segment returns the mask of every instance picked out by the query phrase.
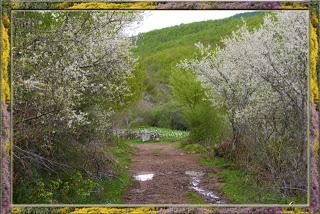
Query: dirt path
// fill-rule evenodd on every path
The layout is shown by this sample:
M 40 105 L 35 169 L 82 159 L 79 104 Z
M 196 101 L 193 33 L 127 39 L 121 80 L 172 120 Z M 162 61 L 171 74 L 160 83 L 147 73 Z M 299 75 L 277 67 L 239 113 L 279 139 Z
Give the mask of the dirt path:
M 209 203 L 226 203 L 218 192 L 222 185 L 215 176 L 216 171 L 214 169 L 210 169 L 200 166 L 197 162 L 197 155 L 193 154 L 189 154 L 179 150 L 172 144 L 145 143 L 145 144 L 132 145 L 138 149 L 133 156 L 133 161 L 131 166 L 130 173 L 134 180 L 132 185 L 123 199 L 129 204 L 187 204 L 191 203 L 187 196 L 187 192 L 194 192 L 200 196 Z M 134 176 L 139 176 L 138 178 Z

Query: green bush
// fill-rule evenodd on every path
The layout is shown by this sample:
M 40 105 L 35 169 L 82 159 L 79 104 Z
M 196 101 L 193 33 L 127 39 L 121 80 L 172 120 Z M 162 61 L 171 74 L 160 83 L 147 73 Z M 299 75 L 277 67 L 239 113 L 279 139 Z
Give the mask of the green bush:
M 186 112 L 186 117 L 190 124 L 190 141 L 198 143 L 209 147 L 213 144 L 217 144 L 221 142 L 223 138 L 227 137 L 230 132 L 226 120 L 225 116 L 222 110 L 212 107 L 209 102 L 200 102 L 195 108 L 194 112 Z
M 179 149 L 180 148 L 189 153 L 194 153 L 198 154 L 202 153 L 206 153 L 207 151 L 204 147 L 198 144 L 190 144 L 182 143 L 179 145 Z
M 47 204 L 56 203 L 60 201 L 63 201 L 67 203 L 87 203 L 91 201 L 92 193 L 101 191 L 101 187 L 99 183 L 94 181 L 90 179 L 85 178 L 80 172 L 76 172 L 67 179 L 53 179 L 44 181 L 42 178 L 34 182 L 28 182 L 24 181 L 23 183 L 19 184 L 19 188 L 13 193 L 18 197 L 16 200 L 22 203 L 36 203 Z
M 191 141 L 195 143 L 199 143 L 203 145 L 210 146 L 213 144 L 220 143 L 224 137 L 228 136 L 229 132 L 228 124 L 226 119 L 226 115 L 222 108 L 214 107 L 208 99 L 207 93 L 206 89 L 202 87 L 200 83 L 197 79 L 195 74 L 190 71 L 186 70 L 182 70 L 176 69 L 173 73 L 171 78 L 170 83 L 171 88 L 174 99 L 179 103 L 184 118 L 187 123 L 187 126 L 190 132 L 189 136 Z
M 19 184 L 19 188 L 16 188 L 14 192 L 13 192 L 15 200 L 23 203 L 31 203 L 38 204 L 36 203 L 48 204 L 53 202 L 53 193 L 49 190 L 46 187 L 46 185 L 41 178 L 38 180 L 33 182 L 29 181 L 29 182 L 24 181 Z
M 173 103 L 167 103 L 169 104 L 160 105 L 155 108 L 151 111 L 149 113 L 147 123 L 148 125 L 157 127 L 168 128 L 178 130 L 186 130 L 189 128 L 182 111 L 180 107 Z

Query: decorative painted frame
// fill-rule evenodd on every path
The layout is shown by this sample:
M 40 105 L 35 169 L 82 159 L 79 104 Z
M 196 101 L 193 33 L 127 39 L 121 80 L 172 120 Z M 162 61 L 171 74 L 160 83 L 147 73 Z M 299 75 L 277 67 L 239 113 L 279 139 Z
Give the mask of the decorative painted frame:
M 10 19 L 12 10 L 48 9 L 71 10 L 86 10 L 131 9 L 135 10 L 190 9 L 204 10 L 209 9 L 242 9 L 279 10 L 283 9 L 290 10 L 309 10 L 310 16 L 310 92 L 310 137 L 310 160 L 309 165 L 310 189 L 309 202 L 308 206 L 281 206 L 259 205 L 249 206 L 245 205 L 237 206 L 219 206 L 214 208 L 191 206 L 184 208 L 184 206 L 174 206 L 166 205 L 159 207 L 134 206 L 136 208 L 104 207 L 101 205 L 85 205 L 81 206 L 77 205 L 65 207 L 67 205 L 53 205 L 49 207 L 56 207 L 60 213 L 68 213 L 72 211 L 75 213 L 320 213 L 320 201 L 319 203 L 320 192 L 319 182 L 320 178 L 318 170 L 319 168 L 319 134 L 320 130 L 319 125 L 320 106 L 319 93 L 320 74 L 319 57 L 319 14 L 320 4 L 317 0 L 313 1 L 271 1 L 257 1 L 253 2 L 245 1 L 200 1 L 196 2 L 192 1 L 169 1 L 165 2 L 149 1 L 144 1 L 140 2 L 136 1 L 125 2 L 117 1 L 100 2 L 84 1 L 59 1 L 41 0 L 37 1 L 27 0 L 17 0 L 13 1 L 5 0 L 1 2 L 1 110 L 1 203 L 1 213 L 19 213 L 23 205 L 12 206 L 12 189 L 11 185 L 12 163 L 12 107 L 11 78 L 12 74 L 11 67 L 11 53 L 10 32 L 11 34 Z M 51 213 L 50 208 L 44 208 L 43 212 Z M 27 207 L 44 207 L 41 205 L 31 205 Z

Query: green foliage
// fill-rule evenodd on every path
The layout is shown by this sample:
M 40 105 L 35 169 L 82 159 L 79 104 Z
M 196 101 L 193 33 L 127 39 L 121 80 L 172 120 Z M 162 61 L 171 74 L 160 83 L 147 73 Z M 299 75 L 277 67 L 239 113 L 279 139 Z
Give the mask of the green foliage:
M 44 182 L 41 180 L 39 180 L 35 182 L 24 182 L 18 186 L 20 187 L 13 192 L 13 196 L 17 201 L 21 201 L 21 203 L 29 203 L 27 202 L 34 203 L 52 203 L 52 201 L 53 193 L 46 190 Z
M 100 184 L 90 179 L 84 178 L 80 172 L 76 172 L 70 176 L 71 177 L 60 179 L 61 178 L 48 180 L 40 179 L 34 182 L 26 182 L 24 181 L 14 193 L 17 197 L 16 200 L 22 203 L 38 203 L 45 204 L 56 203 L 60 201 L 63 201 L 67 203 L 87 203 L 91 201 L 92 193 L 97 191 L 101 188 Z
M 206 90 L 202 87 L 200 83 L 196 78 L 195 74 L 190 71 L 184 70 L 176 70 L 171 77 L 170 84 L 173 96 L 182 108 L 183 115 L 188 124 L 188 128 L 190 131 L 190 141 L 195 142 L 205 145 L 209 147 L 213 144 L 220 143 L 223 138 L 228 136 L 230 132 L 225 115 L 225 112 L 220 108 L 213 106 L 211 102 L 208 101 L 207 96 Z
M 186 196 L 189 201 L 190 204 L 206 204 L 206 203 L 197 193 L 193 192 L 190 192 L 190 191 L 186 193 Z
M 29 182 L 23 181 L 14 192 L 14 196 L 16 200 L 22 203 L 39 203 L 46 204 L 57 203 L 61 201 L 72 204 L 73 203 L 111 203 L 115 204 L 119 203 L 123 203 L 122 197 L 131 182 L 130 177 L 128 173 L 128 169 L 131 161 L 130 154 L 134 152 L 134 148 L 129 146 L 125 141 L 119 141 L 118 143 L 108 149 L 114 160 L 115 160 L 111 170 L 118 173 L 113 177 L 97 181 L 84 177 L 81 173 L 77 171 L 65 178 L 60 177 L 56 179 L 50 179 L 50 175 L 47 179 L 40 179 L 35 182 Z M 26 213 L 28 210 L 24 210 Z
M 117 172 L 117 176 L 109 180 L 103 182 L 104 190 L 102 203 L 108 203 L 115 204 L 124 203 L 123 199 L 123 195 L 131 183 L 131 179 L 128 172 L 129 167 L 131 162 L 131 158 L 130 156 L 135 150 L 134 148 L 129 146 L 127 141 L 119 139 L 117 144 L 111 148 L 112 153 L 117 160 L 117 164 L 113 166 L 113 170 Z
M 195 111 L 189 113 L 187 118 L 190 122 L 190 140 L 193 142 L 197 142 L 203 145 L 210 147 L 214 144 L 220 143 L 223 138 L 228 136 L 229 131 L 226 122 L 225 118 L 222 111 L 215 108 L 211 106 L 209 102 L 204 102 L 195 107 Z
M 251 185 L 248 184 L 246 174 L 243 172 L 238 170 L 226 169 L 221 172 L 217 173 L 218 177 L 222 178 L 225 183 L 223 187 L 223 191 L 226 197 L 228 198 L 235 203 L 252 203 L 257 201 L 257 198 L 255 198 L 255 193 L 256 193 L 255 189 L 253 189 Z M 268 203 L 265 200 L 264 203 Z
M 180 130 L 185 130 L 189 127 L 185 119 L 181 108 L 176 104 L 171 102 L 171 103 L 162 104 L 157 106 L 153 109 L 147 114 L 146 123 L 150 125 L 151 126 L 158 127 L 175 129 Z
M 193 111 L 195 110 L 196 106 L 200 104 L 206 98 L 205 95 L 206 90 L 202 87 L 200 82 L 195 79 L 197 78 L 195 74 L 189 71 L 187 71 L 175 69 L 172 73 L 170 80 L 170 86 L 173 96 L 178 103 L 185 108 L 192 112 Z
M 220 20 L 206 21 L 187 24 L 182 24 L 178 26 L 171 27 L 140 34 L 137 41 L 137 46 L 134 50 L 135 55 L 139 57 L 139 68 L 147 71 L 148 75 L 146 83 L 146 90 L 150 95 L 153 102 L 158 103 L 167 102 L 171 97 L 169 87 L 167 86 L 170 79 L 171 73 L 176 67 L 176 64 L 185 59 L 189 59 L 195 56 L 196 50 L 194 44 L 200 41 L 205 44 L 214 47 L 221 45 L 221 39 L 229 35 L 240 26 L 242 25 L 242 20 L 237 17 L 232 17 Z M 261 24 L 264 12 L 260 12 L 244 18 L 248 25 L 251 29 Z
M 295 197 L 286 198 L 288 197 L 282 197 L 279 193 L 275 191 L 271 188 L 265 185 L 258 185 L 254 179 L 254 177 L 243 172 L 239 170 L 233 169 L 227 169 L 217 173 L 218 177 L 222 179 L 226 183 L 223 187 L 223 191 L 226 197 L 235 203 L 244 204 L 253 203 L 276 204 L 288 204 L 293 201 L 295 203 L 302 204 L 306 203 L 305 197 L 298 195 Z
M 178 148 L 179 148 L 189 153 L 191 153 L 202 154 L 207 152 L 207 149 L 200 145 L 195 143 L 193 144 L 189 144 L 181 142 L 182 143 L 178 144 Z
M 127 103 L 133 102 L 139 100 L 137 99 L 141 98 L 142 93 L 146 90 L 146 88 L 145 84 L 147 76 L 147 72 L 143 69 L 141 69 L 141 67 L 138 63 L 135 67 L 135 68 L 132 73 L 132 76 L 127 80 L 127 84 L 130 90 L 131 94 L 131 95 L 127 97 Z
M 198 161 L 203 165 L 209 167 L 218 168 L 219 172 L 216 175 L 221 178 L 224 184 L 222 190 L 223 193 L 226 198 L 234 203 L 243 204 L 259 202 L 264 203 L 270 203 L 274 202 L 273 198 L 266 198 L 262 201 L 257 198 L 257 193 L 259 189 L 253 187 L 252 183 L 249 182 L 249 175 L 238 169 L 231 167 L 232 165 L 221 158 L 201 156 Z M 279 202 L 274 203 L 280 203 Z
M 214 157 L 203 156 L 199 156 L 199 159 L 198 159 L 201 164 L 208 167 L 213 167 L 224 168 L 228 168 L 230 166 L 224 159 L 215 157 L 213 158 Z
M 219 177 L 223 183 L 222 192 L 224 196 L 233 203 L 242 204 L 250 204 L 254 203 L 261 204 L 288 204 L 292 201 L 297 204 L 302 204 L 306 203 L 304 196 L 299 194 L 294 197 L 284 197 L 272 188 L 272 184 L 267 182 L 259 183 L 257 179 L 254 175 L 247 173 L 237 168 L 231 163 L 221 158 L 203 155 L 199 157 L 199 162 L 203 165 L 207 167 L 211 167 L 216 169 L 219 171 L 215 175 Z

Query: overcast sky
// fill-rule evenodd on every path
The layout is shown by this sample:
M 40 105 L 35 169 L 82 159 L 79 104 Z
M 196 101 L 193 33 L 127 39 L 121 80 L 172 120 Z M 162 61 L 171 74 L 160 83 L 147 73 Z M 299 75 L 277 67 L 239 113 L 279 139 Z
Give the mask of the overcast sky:
M 130 25 L 125 31 L 126 34 L 130 36 L 149 31 L 182 24 L 196 22 L 201 21 L 221 19 L 232 16 L 240 13 L 249 12 L 251 11 L 239 10 L 156 10 L 152 11 L 147 11 L 143 12 L 143 19 L 140 23 L 136 22 Z

